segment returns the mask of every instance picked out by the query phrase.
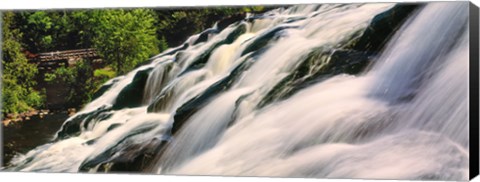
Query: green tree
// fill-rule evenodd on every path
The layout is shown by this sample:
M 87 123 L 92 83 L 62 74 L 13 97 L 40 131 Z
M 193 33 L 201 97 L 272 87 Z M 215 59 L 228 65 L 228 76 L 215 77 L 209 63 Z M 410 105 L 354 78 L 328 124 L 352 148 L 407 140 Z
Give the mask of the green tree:
M 5 73 L 2 75 L 5 112 L 21 112 L 41 105 L 42 98 L 39 93 L 33 89 L 36 84 L 34 80 L 37 72 L 35 65 L 29 64 L 22 51 L 27 50 L 33 53 L 86 48 L 96 48 L 97 52 L 103 59 L 103 63 L 94 65 L 89 61 L 83 61 L 73 67 L 65 67 L 46 75 L 47 80 L 51 82 L 61 81 L 69 84 L 72 88 L 69 92 L 68 100 L 75 104 L 82 104 L 89 100 L 92 94 L 102 83 L 115 75 L 120 75 L 129 71 L 139 64 L 143 64 L 153 55 L 170 47 L 179 45 L 192 35 L 212 26 L 217 21 L 234 15 L 238 15 L 248 12 L 263 11 L 264 7 L 224 7 L 220 8 L 200 8 L 158 9 L 154 10 L 148 9 L 121 9 L 99 10 L 68 10 L 7 12 L 3 18 L 4 40 L 2 47 L 3 54 L 2 61 Z
M 26 50 L 34 53 L 61 50 L 85 48 L 89 48 L 92 44 L 91 40 L 93 36 L 92 30 L 93 22 L 90 11 L 84 10 L 71 11 L 65 10 L 60 11 L 56 10 L 54 11 L 33 11 L 17 12 L 15 18 L 15 24 L 17 24 L 20 31 L 24 35 L 21 41 Z
M 94 30 L 93 45 L 97 51 L 107 63 L 113 65 L 117 74 L 123 74 L 129 71 L 137 65 L 146 61 L 151 56 L 159 52 L 157 45 L 159 41 L 156 36 L 155 18 L 152 10 L 144 9 L 139 9 L 129 10 L 117 9 L 115 10 L 95 10 L 92 15 L 95 22 Z
M 23 35 L 21 41 L 28 45 L 26 48 L 30 51 L 35 52 L 49 50 L 53 48 L 54 35 L 51 33 L 54 32 L 54 18 L 53 13 L 49 13 L 45 11 L 36 11 L 34 12 L 19 12 L 16 16 L 16 21 L 18 24 L 19 31 L 21 31 Z
M 267 10 L 272 8 L 265 8 L 262 6 L 248 6 L 244 7 L 220 7 L 198 8 L 160 9 L 154 10 L 157 20 L 157 34 L 160 40 L 163 36 L 170 47 L 174 47 L 179 45 L 185 41 L 191 35 L 202 31 L 213 26 L 215 22 L 236 14 L 243 14 L 247 12 L 259 12 Z
M 60 67 L 56 69 L 53 73 L 45 73 L 45 81 L 49 84 L 64 85 L 68 88 L 66 97 L 67 103 L 67 107 L 77 107 L 86 103 L 90 101 L 93 94 L 96 90 L 102 83 L 96 82 L 93 75 L 94 71 L 90 64 L 85 60 L 79 60 L 75 66 L 69 67 Z
M 35 65 L 29 63 L 22 51 L 21 45 L 19 41 L 22 37 L 20 31 L 13 26 L 13 22 L 14 14 L 11 12 L 5 12 L 2 18 L 3 22 L 2 27 L 2 64 L 3 68 L 2 73 L 2 113 L 11 113 L 15 114 L 21 112 L 43 105 L 43 97 L 36 91 L 32 88 L 36 85 L 35 79 L 34 79 L 38 71 Z

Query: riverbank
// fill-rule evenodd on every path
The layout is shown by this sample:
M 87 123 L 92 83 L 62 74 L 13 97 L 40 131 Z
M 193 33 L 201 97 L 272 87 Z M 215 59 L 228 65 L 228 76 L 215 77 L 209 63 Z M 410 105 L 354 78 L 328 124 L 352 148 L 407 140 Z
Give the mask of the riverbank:
M 4 114 L 4 116 L 2 119 L 2 127 L 6 127 L 17 124 L 24 121 L 30 121 L 35 116 L 41 119 L 45 117 L 50 114 L 50 115 L 56 113 L 65 113 L 69 116 L 71 116 L 75 114 L 77 110 L 76 108 L 69 108 L 65 111 L 66 110 L 52 110 L 46 109 L 32 110 L 18 114 L 14 114 L 10 113 L 8 114 Z
M 46 114 L 40 110 L 37 112 L 40 114 L 32 115 L 28 116 L 30 120 L 17 121 L 15 122 L 11 121 L 8 126 L 3 125 L 3 153 L 4 151 L 3 160 L 3 166 L 8 166 L 13 157 L 18 154 L 24 154 L 29 151 L 41 145 L 51 142 L 54 137 L 55 133 L 59 130 L 64 121 L 69 117 L 69 111 L 50 111 Z M 36 112 L 30 112 L 30 114 L 34 114 Z

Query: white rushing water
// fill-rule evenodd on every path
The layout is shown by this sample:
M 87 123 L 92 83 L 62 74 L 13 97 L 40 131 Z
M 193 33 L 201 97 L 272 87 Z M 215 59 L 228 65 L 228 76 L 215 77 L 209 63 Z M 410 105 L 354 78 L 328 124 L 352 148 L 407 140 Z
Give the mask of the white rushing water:
M 175 47 L 155 57 L 151 64 L 139 68 L 126 75 L 110 81 L 111 87 L 101 96 L 86 106 L 81 112 L 69 119 L 65 125 L 79 116 L 112 107 L 120 91 L 128 85 L 139 71 L 151 69 L 145 87 L 141 106 L 101 112 L 108 117 L 97 117 L 82 120 L 79 133 L 39 147 L 24 155 L 15 156 L 11 170 L 30 171 L 79 171 L 82 164 L 106 156 L 106 162 L 124 154 L 128 146 L 142 146 L 156 138 L 166 142 L 161 151 L 156 153 L 155 162 L 143 170 L 163 174 L 262 176 L 341 178 L 468 180 L 468 142 L 468 2 L 428 3 L 417 9 L 394 34 L 383 50 L 373 58 L 373 65 L 359 75 L 337 74 L 298 89 L 292 96 L 270 103 L 263 107 L 257 107 L 285 79 L 301 66 L 301 61 L 318 48 L 328 51 L 342 50 L 349 41 L 359 37 L 375 16 L 392 8 L 396 4 L 347 4 L 305 5 L 269 11 L 263 17 L 231 25 L 218 33 L 211 33 L 207 41 L 195 43 L 201 34 L 192 36 L 186 43 L 187 48 L 177 52 Z M 178 131 L 170 131 L 175 122 L 183 122 L 174 116 L 193 99 L 201 100 L 204 95 L 207 99 L 184 122 Z M 316 65 L 320 70 L 336 60 L 328 58 Z M 267 42 L 259 49 L 250 50 L 253 43 L 261 42 L 266 37 Z M 243 26 L 244 31 L 229 42 L 224 42 Z M 219 83 L 223 83 L 219 92 L 211 90 Z M 89 171 L 98 170 L 99 165 L 95 164 Z M 147 112 L 147 106 L 153 107 L 155 112 Z M 204 63 L 197 62 L 208 53 Z M 310 71 L 307 76 L 316 75 Z M 281 30 L 270 36 L 277 29 Z

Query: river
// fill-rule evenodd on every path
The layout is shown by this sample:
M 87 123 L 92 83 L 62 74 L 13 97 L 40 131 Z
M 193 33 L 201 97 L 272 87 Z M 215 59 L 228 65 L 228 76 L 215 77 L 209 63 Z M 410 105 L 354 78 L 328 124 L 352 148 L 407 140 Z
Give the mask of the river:
M 152 58 L 150 63 L 104 83 L 105 92 L 65 121 L 63 125 L 51 126 L 41 136 L 49 136 L 43 139 L 28 135 L 10 141 L 23 141 L 15 145 L 25 154 L 14 159 L 8 171 L 49 172 L 141 172 L 175 175 L 206 175 L 378 179 L 429 180 L 467 180 L 469 173 L 469 119 L 469 87 L 468 82 L 469 56 L 468 2 L 440 2 L 417 5 L 388 3 L 305 5 L 277 9 L 234 23 L 223 29 L 216 26 L 199 34 L 191 36 L 182 46 L 170 49 Z M 46 142 L 58 128 L 57 141 L 30 150 L 26 149 Z M 13 133 L 23 133 L 41 130 L 31 128 Z M 24 142 L 26 138 L 41 140 Z
M 62 124 L 68 117 L 68 113 L 64 112 L 57 112 L 46 115 L 42 118 L 38 115 L 32 116 L 30 120 L 15 123 L 5 127 L 3 127 L 3 140 L 4 144 L 3 147 L 4 155 L 3 162 L 3 166 L 8 166 L 11 159 L 18 153 L 25 153 L 33 149 L 38 146 L 45 144 L 51 141 L 56 132 L 60 128 Z

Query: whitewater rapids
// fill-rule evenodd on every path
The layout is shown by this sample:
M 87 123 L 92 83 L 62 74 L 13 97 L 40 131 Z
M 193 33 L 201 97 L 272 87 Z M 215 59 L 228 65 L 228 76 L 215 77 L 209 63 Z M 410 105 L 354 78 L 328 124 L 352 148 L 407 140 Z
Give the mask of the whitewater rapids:
M 205 41 L 201 41 L 201 34 L 190 37 L 183 46 L 170 49 L 152 59 L 151 63 L 107 82 L 108 90 L 74 116 L 68 119 L 52 143 L 40 146 L 24 155 L 16 155 L 8 171 L 77 172 L 84 166 L 90 166 L 87 171 L 96 172 L 100 166 L 125 154 L 129 146 L 143 146 L 155 139 L 163 142 L 161 150 L 151 159 L 155 162 L 143 168 L 144 172 L 163 174 L 296 177 L 335 178 L 404 179 L 467 180 L 469 167 L 468 138 L 469 93 L 468 80 L 469 61 L 468 26 L 468 2 L 439 2 L 425 4 L 414 11 L 395 32 L 380 52 L 372 56 L 370 65 L 357 74 L 340 73 L 323 75 L 322 79 L 313 79 L 301 86 L 281 85 L 284 81 L 302 66 L 302 61 L 315 50 L 324 50 L 325 54 L 314 61 L 304 75 L 305 80 L 315 76 L 335 61 L 328 52 L 346 49 L 353 39 L 359 38 L 376 16 L 394 7 L 391 3 L 306 5 L 275 9 L 257 17 L 235 23 L 220 31 L 213 27 Z M 140 105 L 132 107 L 117 107 L 119 94 L 135 81 L 134 77 L 143 71 L 148 72 L 143 91 Z M 190 104 L 207 97 L 200 106 L 178 124 L 180 112 Z M 82 115 L 93 115 L 81 120 L 78 132 L 63 136 L 67 127 Z M 267 100 L 275 88 L 292 94 Z

